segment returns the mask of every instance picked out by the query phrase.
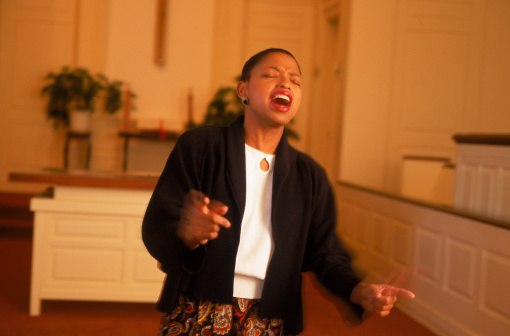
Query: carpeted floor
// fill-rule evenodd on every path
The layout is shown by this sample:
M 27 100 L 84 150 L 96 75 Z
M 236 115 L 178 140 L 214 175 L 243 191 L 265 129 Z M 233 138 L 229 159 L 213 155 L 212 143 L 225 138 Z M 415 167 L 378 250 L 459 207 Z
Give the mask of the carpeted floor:
M 50 301 L 43 301 L 41 316 L 35 317 L 28 316 L 32 230 L 30 226 L 10 226 L 4 222 L 0 229 L 0 336 L 19 335 L 45 335 L 49 336 L 72 335 L 76 336 L 83 335 L 105 336 L 114 335 L 131 336 L 138 335 L 157 335 L 160 313 L 155 310 L 153 304 Z M 334 305 L 322 297 L 313 285 L 309 277 L 305 275 L 303 288 L 305 301 L 305 331 L 302 336 L 331 336 L 335 335 L 368 336 L 402 335 L 423 336 L 435 335 L 396 309 L 386 318 L 372 318 L 359 327 L 346 328 Z

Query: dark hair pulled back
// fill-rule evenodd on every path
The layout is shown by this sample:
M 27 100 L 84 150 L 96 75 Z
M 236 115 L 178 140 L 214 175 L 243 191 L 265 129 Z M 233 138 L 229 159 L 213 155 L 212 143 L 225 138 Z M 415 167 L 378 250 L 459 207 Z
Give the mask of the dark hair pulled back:
M 288 51 L 284 49 L 278 48 L 270 48 L 262 51 L 252 56 L 244 65 L 241 75 L 241 81 L 249 81 L 252 69 L 263 59 L 268 55 L 272 53 L 282 53 L 286 54 L 290 56 L 295 60 L 299 70 L 301 72 L 299 64 L 294 56 Z

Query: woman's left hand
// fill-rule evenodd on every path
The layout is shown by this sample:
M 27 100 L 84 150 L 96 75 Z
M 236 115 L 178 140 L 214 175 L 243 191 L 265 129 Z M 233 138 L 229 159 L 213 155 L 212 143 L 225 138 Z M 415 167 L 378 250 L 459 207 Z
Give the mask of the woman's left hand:
M 353 289 L 351 296 L 351 302 L 359 304 L 365 309 L 364 319 L 375 314 L 383 317 L 389 315 L 395 303 L 399 297 L 407 298 L 411 299 L 415 297 L 414 293 L 408 290 L 390 285 L 382 284 L 369 284 L 361 282 Z

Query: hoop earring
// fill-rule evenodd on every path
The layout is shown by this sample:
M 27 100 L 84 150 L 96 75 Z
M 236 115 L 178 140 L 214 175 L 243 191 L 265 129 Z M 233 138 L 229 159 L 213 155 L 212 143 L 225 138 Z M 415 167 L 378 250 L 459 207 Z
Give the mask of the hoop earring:
M 248 98 L 242 98 L 242 104 L 245 106 L 247 106 L 249 102 Z

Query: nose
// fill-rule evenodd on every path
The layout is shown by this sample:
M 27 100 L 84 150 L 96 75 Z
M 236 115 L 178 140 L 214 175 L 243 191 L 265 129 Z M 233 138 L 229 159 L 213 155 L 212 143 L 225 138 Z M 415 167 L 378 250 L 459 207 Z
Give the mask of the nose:
M 288 77 L 283 75 L 281 76 L 280 77 L 280 81 L 279 86 L 282 88 L 286 89 L 290 89 L 290 81 Z

